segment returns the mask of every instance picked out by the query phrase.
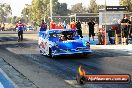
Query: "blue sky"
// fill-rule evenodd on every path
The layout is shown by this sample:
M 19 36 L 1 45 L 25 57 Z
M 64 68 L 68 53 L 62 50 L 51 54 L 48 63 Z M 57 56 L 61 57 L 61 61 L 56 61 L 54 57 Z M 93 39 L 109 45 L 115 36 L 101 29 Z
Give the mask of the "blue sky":
M 32 0 L 0 0 L 0 3 L 7 3 L 11 5 L 12 11 L 12 15 L 15 16 L 21 16 L 21 10 L 24 8 L 25 4 L 31 4 Z M 89 4 L 89 0 L 57 0 L 62 3 L 64 2 L 68 4 L 68 8 L 72 7 L 70 6 L 73 5 L 77 3 L 83 3 L 84 6 L 88 6 Z M 107 1 L 107 5 L 112 6 L 116 5 L 117 7 L 119 4 L 119 0 L 106 0 Z M 97 4 L 104 4 L 105 2 L 105 0 L 95 0 L 97 1 Z

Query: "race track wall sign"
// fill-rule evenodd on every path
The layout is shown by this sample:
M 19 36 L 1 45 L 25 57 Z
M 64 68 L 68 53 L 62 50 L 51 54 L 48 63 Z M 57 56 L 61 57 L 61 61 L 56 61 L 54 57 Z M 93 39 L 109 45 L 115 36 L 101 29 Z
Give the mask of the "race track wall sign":
M 106 6 L 106 11 L 128 11 L 128 6 Z

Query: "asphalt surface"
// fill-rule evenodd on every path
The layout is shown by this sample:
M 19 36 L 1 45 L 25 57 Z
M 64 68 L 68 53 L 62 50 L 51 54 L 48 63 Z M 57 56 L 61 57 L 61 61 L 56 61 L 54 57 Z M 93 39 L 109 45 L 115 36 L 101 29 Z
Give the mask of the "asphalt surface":
M 0 34 L 17 34 L 17 31 L 0 31 Z M 38 32 L 36 31 L 24 31 L 24 34 L 36 34 Z
M 27 84 L 31 84 L 33 85 L 27 87 L 25 82 L 24 81 L 25 85 L 18 85 L 21 79 L 20 78 L 16 78 L 12 79 L 20 88 L 47 88 L 68 88 L 72 87 L 93 88 L 132 88 L 132 83 L 128 84 L 94 84 L 78 85 L 75 80 L 76 78 L 76 74 L 79 66 L 82 65 L 84 69 L 85 69 L 87 74 L 128 74 L 132 75 L 132 55 L 127 52 L 123 51 L 116 50 L 98 49 L 94 47 L 90 47 L 93 49 L 93 53 L 87 57 L 78 56 L 62 57 L 58 57 L 54 59 L 52 59 L 48 57 L 42 56 L 39 52 L 38 46 L 37 44 L 37 40 L 30 40 L 26 39 L 22 42 L 17 42 L 17 37 L 9 35 L 0 35 L 0 57 L 7 63 L 15 69 L 18 73 L 22 75 L 22 78 L 25 78 L 25 80 L 28 80 Z M 13 75 L 9 75 L 10 78 Z M 8 71 L 5 72 L 8 74 Z

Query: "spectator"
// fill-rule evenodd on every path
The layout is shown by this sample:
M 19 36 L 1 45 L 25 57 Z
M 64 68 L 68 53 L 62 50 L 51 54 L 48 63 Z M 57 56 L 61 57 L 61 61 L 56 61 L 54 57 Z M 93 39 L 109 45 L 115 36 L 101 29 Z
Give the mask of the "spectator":
M 1 23 L 0 25 L 0 32 L 1 30 Z
M 2 21 L 1 28 L 1 30 L 4 31 L 5 27 L 5 25 Z
M 89 31 L 89 42 L 90 40 L 91 35 L 93 39 L 94 42 L 94 35 L 95 37 L 94 29 L 95 21 L 94 23 L 91 19 L 89 23 L 88 21 Z
M 76 24 L 74 20 L 72 20 L 72 22 L 70 24 L 70 28 L 74 30 L 76 30 Z
M 64 29 L 68 28 L 67 27 L 65 20 L 62 25 L 63 25 Z
M 78 19 L 76 25 L 78 36 L 79 34 L 81 38 L 83 38 L 82 33 L 81 23 Z
M 98 44 L 96 45 L 102 45 L 103 43 L 102 33 L 101 29 L 99 29 L 98 34 Z
M 130 18 L 130 25 L 129 36 L 131 39 L 132 41 L 132 15 Z
M 50 25 L 50 29 L 55 29 L 56 25 L 56 23 L 52 20 L 51 19 Z
M 122 44 L 124 45 L 128 44 L 128 40 L 129 30 L 130 25 L 129 27 L 130 21 L 127 17 L 126 14 L 122 20 L 121 21 L 122 36 Z
M 70 29 L 70 23 L 67 24 L 67 29 Z
M 20 19 L 16 25 L 16 26 L 18 33 L 18 42 L 21 41 L 23 41 L 23 35 L 24 25 L 21 21 Z
M 57 24 L 55 28 L 58 29 L 64 29 L 63 23 L 61 22 L 59 22 L 58 25 Z
M 42 22 L 40 26 L 40 31 L 46 31 L 47 29 L 47 25 L 44 21 L 43 19 Z

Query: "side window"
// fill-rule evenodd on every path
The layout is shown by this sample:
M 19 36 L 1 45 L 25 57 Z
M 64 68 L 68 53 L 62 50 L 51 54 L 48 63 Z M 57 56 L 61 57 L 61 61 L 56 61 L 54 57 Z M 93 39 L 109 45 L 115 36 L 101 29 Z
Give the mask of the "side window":
M 55 33 L 50 33 L 49 36 L 51 38 L 57 38 L 57 34 Z
M 45 34 L 45 39 L 48 39 L 49 35 L 47 34 Z

